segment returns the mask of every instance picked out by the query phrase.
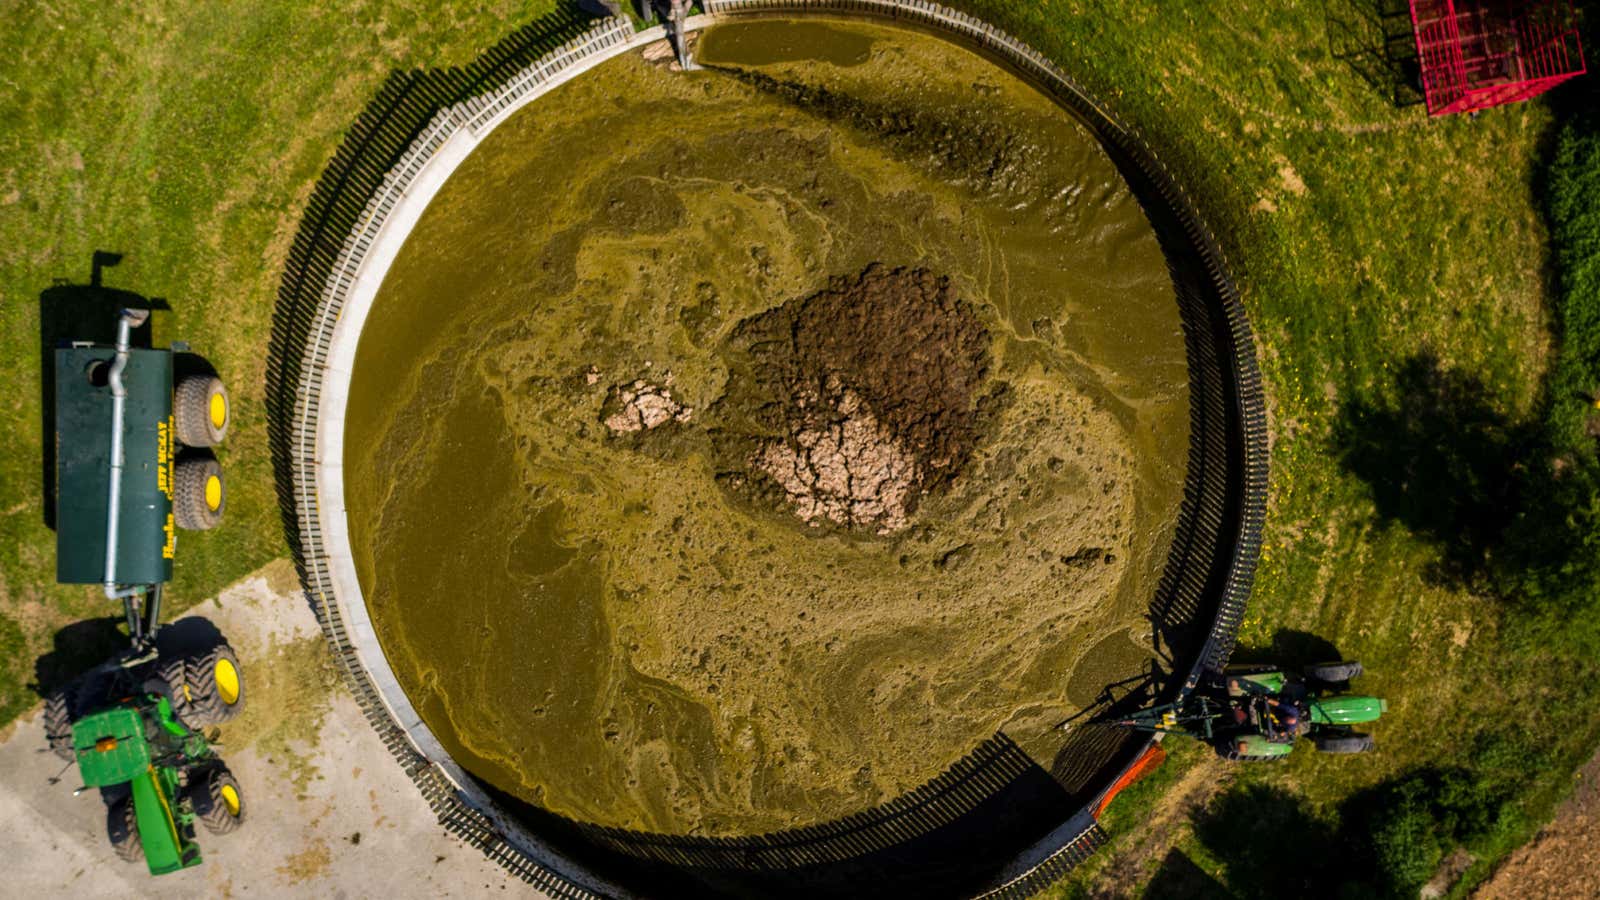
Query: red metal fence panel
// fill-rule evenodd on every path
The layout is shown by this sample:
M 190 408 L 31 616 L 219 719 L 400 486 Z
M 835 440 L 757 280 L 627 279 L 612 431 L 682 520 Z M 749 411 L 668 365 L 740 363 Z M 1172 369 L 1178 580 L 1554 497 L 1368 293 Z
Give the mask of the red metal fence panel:
M 1512 0 L 1409 0 L 1425 99 L 1430 116 L 1473 111 L 1530 98 L 1587 71 L 1570 0 L 1535 0 L 1529 3 Z

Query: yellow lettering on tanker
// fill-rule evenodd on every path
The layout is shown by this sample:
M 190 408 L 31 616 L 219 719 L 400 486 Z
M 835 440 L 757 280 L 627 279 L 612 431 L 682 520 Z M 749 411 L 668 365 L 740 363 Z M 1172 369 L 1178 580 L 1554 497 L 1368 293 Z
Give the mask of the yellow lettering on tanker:
M 173 559 L 175 554 L 175 525 L 173 513 L 168 513 L 163 529 L 165 536 L 165 542 L 163 548 L 163 558 L 168 559 Z
M 172 475 L 173 428 L 170 415 L 169 419 L 158 423 L 157 448 L 157 488 L 170 502 L 173 496 Z

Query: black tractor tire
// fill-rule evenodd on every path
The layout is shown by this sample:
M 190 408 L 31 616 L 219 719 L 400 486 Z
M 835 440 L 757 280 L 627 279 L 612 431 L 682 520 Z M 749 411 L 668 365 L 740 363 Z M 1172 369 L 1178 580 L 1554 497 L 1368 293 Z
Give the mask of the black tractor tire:
M 226 489 L 220 465 L 216 460 L 208 457 L 195 457 L 178 461 L 173 471 L 173 512 L 176 526 L 186 530 L 209 530 L 220 523 L 226 507 Z
M 194 728 L 219 725 L 232 719 L 242 710 L 245 700 L 245 685 L 237 658 L 229 645 L 222 642 L 202 657 L 188 660 L 186 689 L 189 706 L 189 716 L 184 720 Z
M 209 833 L 218 835 L 230 833 L 238 829 L 243 823 L 247 813 L 238 784 L 226 767 L 218 765 L 206 769 L 192 782 L 189 789 L 191 800 L 196 817 Z
M 107 814 L 107 829 L 110 842 L 118 857 L 126 862 L 137 862 L 143 857 L 142 842 L 138 832 L 136 816 L 131 796 L 124 796 L 109 807 Z
M 72 762 L 75 758 L 72 728 L 74 713 L 74 692 L 71 686 L 53 691 L 46 700 L 43 718 L 43 724 L 49 749 L 63 761 Z
M 1357 661 L 1347 661 L 1316 664 L 1305 667 L 1304 674 L 1307 679 L 1327 684 L 1344 684 L 1363 674 L 1362 664 Z
M 188 672 L 188 660 L 183 657 L 169 657 L 160 659 L 156 666 L 156 676 L 165 686 L 167 695 L 174 715 L 180 720 L 194 727 L 198 724 L 194 722 L 196 712 L 192 703 Z
M 1376 748 L 1372 735 L 1351 733 L 1347 734 L 1313 735 L 1313 742 L 1318 752 L 1333 754 L 1354 754 L 1370 752 Z
M 187 447 L 206 448 L 219 444 L 225 439 L 231 420 L 231 402 L 221 379 L 214 375 L 204 374 L 193 374 L 181 378 L 175 387 L 173 405 L 174 423 L 177 440 Z

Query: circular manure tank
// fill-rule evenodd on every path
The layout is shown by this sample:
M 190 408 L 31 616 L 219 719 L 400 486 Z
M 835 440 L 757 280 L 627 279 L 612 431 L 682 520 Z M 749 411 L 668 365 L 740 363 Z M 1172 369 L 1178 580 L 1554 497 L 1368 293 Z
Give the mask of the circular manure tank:
M 450 828 L 550 893 L 575 896 L 1027 895 L 1077 863 L 1102 841 L 1093 815 L 1110 787 L 1148 747 L 1147 737 L 1091 724 L 1113 703 L 1175 697 L 1227 656 L 1253 571 L 1265 482 L 1264 422 L 1250 334 L 1214 243 L 1177 187 L 1141 142 L 1043 58 L 978 21 L 917 0 L 737 1 L 688 22 L 700 71 L 678 72 L 661 36 L 612 20 L 485 85 L 386 89 L 323 180 L 285 278 L 274 337 L 274 448 L 286 516 L 313 602 L 370 718 Z

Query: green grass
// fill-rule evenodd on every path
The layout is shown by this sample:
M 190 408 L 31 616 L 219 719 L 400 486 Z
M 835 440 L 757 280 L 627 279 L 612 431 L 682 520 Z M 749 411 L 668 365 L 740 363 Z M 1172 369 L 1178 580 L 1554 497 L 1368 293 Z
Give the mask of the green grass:
M 1502 460 L 1450 459 L 1451 452 L 1493 451 L 1487 429 L 1538 428 L 1554 341 L 1545 272 L 1551 262 L 1538 185 L 1556 118 L 1544 102 L 1510 106 L 1478 116 L 1428 120 L 1421 107 L 1397 108 L 1333 52 L 1351 41 L 1345 6 L 1255 4 L 1212 15 L 1202 9 L 1084 2 L 1019 5 L 975 0 L 964 5 L 1038 44 L 1139 127 L 1196 196 L 1224 244 L 1258 336 L 1273 425 L 1272 487 L 1266 547 L 1242 641 L 1245 648 L 1271 648 L 1280 631 L 1311 633 L 1368 665 L 1362 689 L 1392 698 L 1392 711 L 1377 729 L 1381 753 L 1356 760 L 1300 753 L 1281 769 L 1245 772 L 1229 797 L 1269 787 L 1286 792 L 1312 822 L 1335 823 L 1346 800 L 1417 768 L 1467 763 L 1480 732 L 1510 735 L 1544 752 L 1510 793 L 1523 827 L 1476 841 L 1481 861 L 1465 880 L 1482 877 L 1491 860 L 1527 836 L 1570 785 L 1570 772 L 1595 746 L 1598 716 L 1584 702 L 1595 667 L 1503 640 L 1507 610 L 1477 579 L 1448 577 L 1452 559 L 1495 551 L 1463 542 L 1430 507 L 1462 510 L 1448 483 L 1427 471 L 1442 447 L 1446 474 L 1478 475 Z M 1175 846 L 1241 894 L 1258 881 L 1190 833 Z M 1390 436 L 1359 431 L 1362 424 L 1406 424 L 1403 414 L 1426 402 L 1457 404 L 1425 421 L 1445 429 Z M 1351 471 L 1352 441 L 1431 455 Z M 1549 712 L 1557 696 L 1573 700 L 1559 720 Z M 1413 475 L 1440 493 L 1407 489 Z M 1351 416 L 1359 408 L 1389 415 Z
M 1293 799 L 1304 835 L 1337 835 L 1354 799 L 1423 768 L 1464 765 L 1489 774 L 1474 750 L 1483 732 L 1541 751 L 1526 773 L 1496 782 L 1514 827 L 1465 839 L 1479 858 L 1468 884 L 1547 815 L 1600 735 L 1600 717 L 1587 699 L 1595 666 L 1559 656 L 1528 640 L 1510 641 L 1507 607 L 1468 570 L 1501 551 L 1452 532 L 1449 516 L 1486 514 L 1449 496 L 1449 476 L 1482 474 L 1474 453 L 1503 452 L 1494 435 L 1541 428 L 1553 394 L 1581 385 L 1599 359 L 1595 306 L 1557 305 L 1546 271 L 1559 263 L 1567 296 L 1596 297 L 1593 167 L 1553 186 L 1572 223 L 1556 257 L 1549 251 L 1541 184 L 1550 149 L 1591 160 L 1593 138 L 1561 138 L 1551 105 L 1531 102 L 1468 118 L 1427 119 L 1420 107 L 1398 108 L 1352 66 L 1351 51 L 1377 39 L 1353 3 L 1204 5 L 1100 0 L 965 0 L 959 3 L 1046 51 L 1139 128 L 1192 192 L 1222 241 L 1257 332 L 1273 421 L 1273 475 L 1267 545 L 1242 643 L 1269 649 L 1283 632 L 1307 632 L 1368 663 L 1363 688 L 1391 698 L 1392 710 L 1378 729 L 1382 752 L 1368 759 L 1321 758 L 1304 751 L 1283 767 L 1245 773 L 1212 809 L 1242 815 L 1281 796 Z M 0 79 L 0 326 L 14 348 L 0 357 L 0 597 L 0 722 L 33 705 L 33 662 L 65 623 L 107 612 L 92 590 L 53 585 L 53 538 L 40 521 L 37 296 L 56 279 L 84 282 L 94 249 L 125 253 L 107 283 L 169 300 L 173 311 L 157 319 L 157 340 L 188 339 L 226 375 L 236 400 L 236 428 L 222 455 L 231 486 L 228 526 L 183 540 L 173 596 L 181 607 L 284 553 L 266 447 L 262 386 L 274 291 L 305 202 L 340 138 L 386 75 L 396 68 L 461 64 L 556 0 L 461 5 L 291 2 L 210 8 L 173 3 L 28 5 L 11 13 Z M 1247 894 L 1249 859 L 1217 847 L 1213 816 L 1172 832 L 1171 844 L 1205 874 Z M 1552 414 L 1575 442 L 1584 418 L 1570 403 Z M 1548 384 L 1558 320 L 1572 346 Z M 1062 891 L 1082 891 L 1099 875 L 1092 866 Z M 1375 424 L 1412 427 L 1398 445 Z M 1455 452 L 1435 468 L 1430 446 Z
M 276 507 L 263 406 L 265 359 L 278 280 L 310 190 L 351 123 L 391 70 L 465 64 L 512 29 L 554 9 L 557 0 L 500 0 L 484 4 L 282 2 L 219 6 L 153 1 L 144 3 L 25 5 L 7 13 L 8 52 L 0 62 L 0 294 L 0 326 L 11 345 L 0 362 L 0 646 L 0 721 L 8 721 L 35 703 L 33 659 L 51 648 L 54 632 L 68 622 L 113 612 L 95 590 L 54 585 L 54 535 L 44 527 L 40 502 L 39 294 L 58 280 L 87 283 L 94 250 L 121 252 L 123 263 L 105 272 L 105 284 L 168 300 L 172 312 L 156 315 L 155 341 L 188 340 L 222 372 L 233 394 L 235 423 L 221 456 L 229 482 L 228 522 L 215 532 L 183 535 L 172 589 L 173 613 L 286 552 Z

